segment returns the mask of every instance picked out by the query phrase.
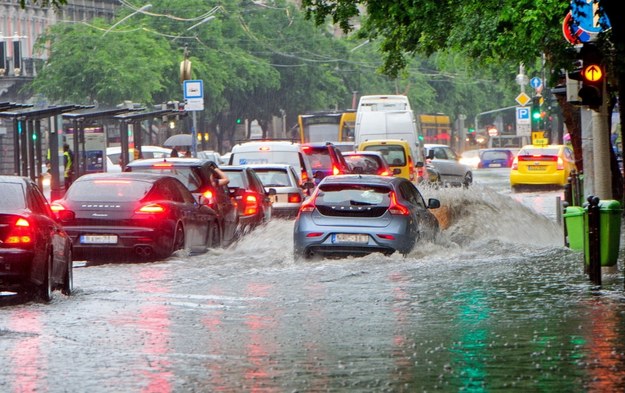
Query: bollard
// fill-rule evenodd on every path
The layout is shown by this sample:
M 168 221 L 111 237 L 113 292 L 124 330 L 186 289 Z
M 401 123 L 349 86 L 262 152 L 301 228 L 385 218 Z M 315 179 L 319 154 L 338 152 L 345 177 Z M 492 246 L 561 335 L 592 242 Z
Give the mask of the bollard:
M 601 269 L 600 230 L 600 212 L 599 205 L 600 199 L 595 196 L 590 196 L 587 198 L 588 204 L 588 238 L 589 242 L 588 247 L 589 257 L 588 270 L 589 278 L 595 285 L 601 285 Z

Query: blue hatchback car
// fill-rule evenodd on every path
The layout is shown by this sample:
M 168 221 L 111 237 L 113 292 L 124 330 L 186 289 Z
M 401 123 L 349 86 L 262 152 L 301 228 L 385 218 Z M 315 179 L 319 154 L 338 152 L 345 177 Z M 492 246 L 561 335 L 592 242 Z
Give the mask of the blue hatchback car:
M 416 186 L 406 178 L 374 175 L 342 175 L 325 177 L 320 183 L 311 197 L 303 203 L 294 226 L 294 257 L 310 258 L 316 255 L 328 256 L 363 255 L 378 252 L 389 255 L 397 251 L 405 255 L 409 253 L 420 239 L 433 239 L 439 231 L 438 219 L 428 210 L 440 207 L 440 201 L 431 197 L 427 204 Z

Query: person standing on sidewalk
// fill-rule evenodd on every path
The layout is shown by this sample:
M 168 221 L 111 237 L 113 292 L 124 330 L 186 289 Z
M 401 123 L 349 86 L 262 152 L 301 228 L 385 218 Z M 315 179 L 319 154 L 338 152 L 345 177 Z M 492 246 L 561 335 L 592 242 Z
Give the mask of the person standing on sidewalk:
M 70 186 L 73 181 L 74 173 L 74 168 L 73 166 L 74 162 L 74 158 L 73 153 L 66 142 L 63 146 L 64 176 L 64 187 L 66 191 Z

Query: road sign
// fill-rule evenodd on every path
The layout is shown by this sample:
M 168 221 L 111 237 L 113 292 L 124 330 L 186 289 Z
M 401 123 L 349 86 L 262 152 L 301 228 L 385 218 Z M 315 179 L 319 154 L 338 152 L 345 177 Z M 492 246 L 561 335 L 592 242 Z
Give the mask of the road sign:
M 571 0 L 571 9 L 570 13 L 573 21 L 581 29 L 593 36 L 610 28 L 610 23 L 608 18 L 601 8 L 598 1 L 590 0 Z
M 184 80 L 184 100 L 193 99 L 203 99 L 203 80 Z
M 204 110 L 204 99 L 192 98 L 190 99 L 185 100 L 185 110 L 188 111 L 200 111 Z
M 542 87 L 542 81 L 541 79 L 537 77 L 533 77 L 532 79 L 531 77 L 530 83 L 531 87 L 535 88 L 535 89 L 540 87 L 541 85 Z
M 527 107 L 517 107 L 516 110 L 516 121 L 517 125 L 522 124 L 529 124 L 531 123 L 530 116 L 530 109 Z
M 526 93 L 522 92 L 515 98 L 516 102 L 523 106 L 527 105 L 531 99 Z

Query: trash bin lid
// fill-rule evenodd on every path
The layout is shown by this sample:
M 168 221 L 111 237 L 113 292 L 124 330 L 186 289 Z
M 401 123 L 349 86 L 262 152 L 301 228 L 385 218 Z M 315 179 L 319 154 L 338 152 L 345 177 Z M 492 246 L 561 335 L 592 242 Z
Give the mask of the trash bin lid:
M 599 207 L 601 211 L 622 211 L 622 209 L 619 201 L 615 200 L 601 200 L 599 204 Z
M 564 217 L 571 217 L 584 215 L 586 211 L 586 209 L 580 206 L 567 206 L 565 212 Z

